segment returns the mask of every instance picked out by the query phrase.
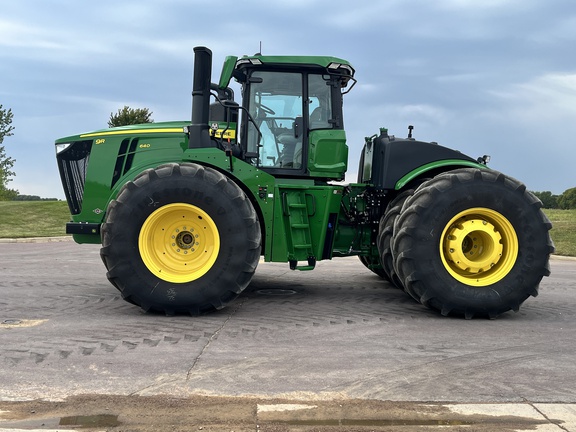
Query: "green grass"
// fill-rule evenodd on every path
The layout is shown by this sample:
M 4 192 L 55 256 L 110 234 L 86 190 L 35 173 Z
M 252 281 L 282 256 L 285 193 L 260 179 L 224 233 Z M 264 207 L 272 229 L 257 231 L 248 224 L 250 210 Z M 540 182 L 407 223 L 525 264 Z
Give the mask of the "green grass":
M 71 220 L 66 201 L 37 201 L 21 202 L 11 201 L 9 202 L 0 202 L 0 238 L 17 238 L 32 237 L 65 236 L 65 223 Z M 551 235 L 556 247 L 556 255 L 576 256 L 576 210 L 554 210 L 546 209 L 544 211 L 553 224 Z
M 65 236 L 65 223 L 71 220 L 68 206 L 65 201 L 0 201 L 0 238 L 48 237 L 49 236 Z
M 557 255 L 572 256 L 576 256 L 576 210 L 568 210 L 546 209 L 544 211 L 554 226 L 551 231 L 551 236 L 555 244 Z

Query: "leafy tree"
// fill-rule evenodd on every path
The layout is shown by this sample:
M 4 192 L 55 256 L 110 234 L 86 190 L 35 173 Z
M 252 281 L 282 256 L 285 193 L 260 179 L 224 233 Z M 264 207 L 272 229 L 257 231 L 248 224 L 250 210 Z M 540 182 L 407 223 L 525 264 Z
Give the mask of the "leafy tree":
M 548 191 L 543 191 L 545 192 L 533 192 L 535 196 L 536 196 L 542 201 L 543 205 L 544 208 L 551 209 L 558 208 L 558 198 L 560 198 L 556 195 L 553 195 L 552 192 Z
M 151 117 L 152 113 L 148 108 L 138 108 L 134 109 L 127 106 L 122 107 L 124 108 L 119 109 L 117 113 L 111 113 L 108 125 L 110 128 L 120 126 L 145 123 L 150 123 L 154 121 Z
M 11 125 L 13 116 L 11 109 L 4 109 L 0 103 L 0 201 L 12 200 L 16 196 L 18 195 L 18 191 L 7 188 L 7 183 L 11 181 L 10 177 L 16 174 L 11 170 L 16 160 L 6 155 L 3 143 L 5 137 L 13 136 L 14 127 Z
M 564 209 L 576 209 L 576 187 L 566 190 L 558 199 L 558 204 L 559 208 Z

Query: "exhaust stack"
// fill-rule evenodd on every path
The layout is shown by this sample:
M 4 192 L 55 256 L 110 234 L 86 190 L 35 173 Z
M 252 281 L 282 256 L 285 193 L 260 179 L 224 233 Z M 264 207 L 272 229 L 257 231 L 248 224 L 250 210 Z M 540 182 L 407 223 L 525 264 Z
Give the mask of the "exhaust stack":
M 212 59 L 212 52 L 207 47 L 195 47 L 194 71 L 193 80 L 191 125 L 188 129 L 189 133 L 189 148 L 204 148 L 213 146 L 210 138 L 209 127 L 209 114 L 210 94 Z

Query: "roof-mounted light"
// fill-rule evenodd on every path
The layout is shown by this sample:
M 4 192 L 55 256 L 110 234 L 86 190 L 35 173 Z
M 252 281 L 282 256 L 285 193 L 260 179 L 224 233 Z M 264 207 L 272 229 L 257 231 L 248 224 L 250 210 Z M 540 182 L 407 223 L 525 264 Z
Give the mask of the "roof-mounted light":
M 243 64 L 262 65 L 262 63 L 259 59 L 253 58 L 241 58 L 243 59 L 239 59 L 236 63 L 236 66 Z
M 343 70 L 347 71 L 349 75 L 354 75 L 354 69 L 349 65 L 342 64 L 340 63 L 333 62 L 328 65 L 328 69 L 331 70 Z

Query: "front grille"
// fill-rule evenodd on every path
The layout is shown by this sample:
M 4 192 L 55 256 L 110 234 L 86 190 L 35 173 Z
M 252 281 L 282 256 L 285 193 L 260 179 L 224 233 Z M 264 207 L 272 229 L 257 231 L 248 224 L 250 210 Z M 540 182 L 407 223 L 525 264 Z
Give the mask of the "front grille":
M 57 154 L 57 158 L 58 166 L 67 201 L 72 215 L 79 214 L 82 209 L 82 203 L 88 163 L 92 145 L 92 140 L 78 141 L 71 143 L 68 148 Z

